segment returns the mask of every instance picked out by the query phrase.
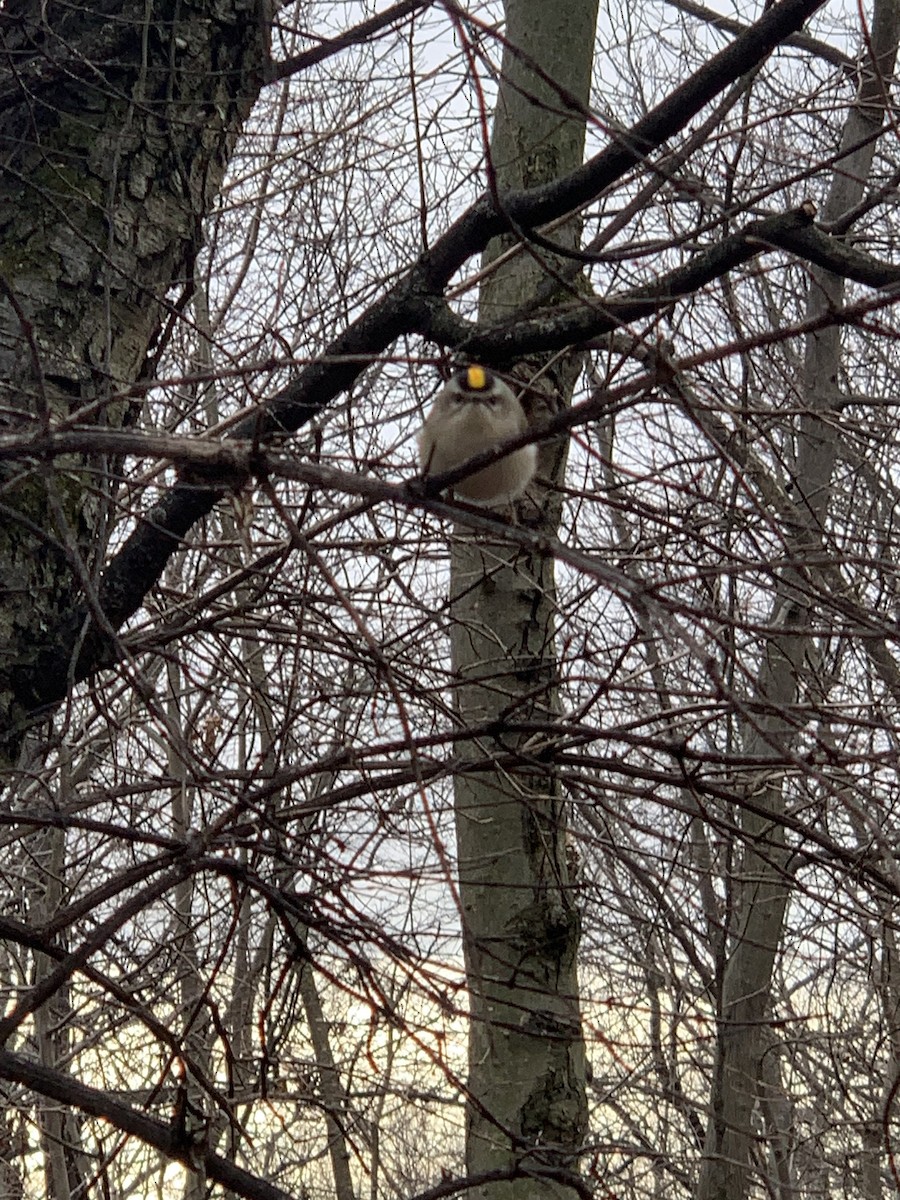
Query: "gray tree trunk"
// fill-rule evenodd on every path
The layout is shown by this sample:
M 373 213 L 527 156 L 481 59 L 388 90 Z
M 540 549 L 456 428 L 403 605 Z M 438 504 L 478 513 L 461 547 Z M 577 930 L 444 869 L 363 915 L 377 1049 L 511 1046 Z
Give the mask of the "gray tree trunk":
M 86 1180 L 91 1174 L 89 1161 L 83 1151 L 80 1115 L 50 1100 L 42 1100 L 38 1116 L 47 1200 L 66 1200 L 83 1193 Z M 48 829 L 35 835 L 32 841 L 32 868 L 28 886 L 31 897 L 29 908 L 37 922 L 50 921 L 62 904 L 66 866 L 66 840 L 64 830 Z M 64 1069 L 71 1054 L 73 1039 L 70 988 L 64 985 L 34 1012 L 34 1038 L 41 1063 L 51 1068 Z M 34 957 L 34 983 L 39 986 L 56 965 L 55 961 L 37 952 Z
M 754 1114 L 763 1089 L 762 1055 L 768 1043 L 767 1021 L 773 971 L 790 893 L 783 825 L 784 801 L 781 779 L 764 770 L 746 792 L 755 807 L 742 809 L 743 852 L 734 877 L 733 931 L 721 985 L 719 1024 L 711 1110 L 698 1189 L 698 1200 L 741 1200 L 748 1192 L 753 1164 Z M 780 632 L 771 637 L 757 683 L 753 710 L 761 715 L 745 731 L 744 748 L 748 758 L 782 758 L 797 729 L 791 714 L 799 699 L 816 700 L 816 673 L 808 668 L 816 649 L 810 632 L 817 622 L 804 580 L 803 564 L 810 555 L 818 555 L 831 497 L 839 434 L 828 414 L 839 400 L 840 327 L 833 324 L 807 338 L 804 388 L 806 407 L 797 438 L 795 485 L 799 497 L 797 526 L 786 534 L 786 546 L 797 567 L 785 570 L 769 623 Z M 841 154 L 822 216 L 824 226 L 838 221 L 862 199 L 883 118 L 887 91 L 885 81 L 893 71 L 900 28 L 900 4 L 895 0 L 875 0 L 865 72 L 855 107 L 849 113 L 842 136 Z M 845 280 L 815 268 L 809 281 L 808 315 L 815 319 L 841 307 Z
M 457 530 L 452 556 L 452 657 L 458 682 L 457 711 L 464 729 L 491 723 L 494 729 L 463 752 L 470 766 L 455 778 L 459 881 L 470 1004 L 467 1170 L 473 1174 L 524 1167 L 575 1170 L 586 1127 L 585 1059 L 575 970 L 580 921 L 565 862 L 565 807 L 550 755 L 528 753 L 520 722 L 554 723 L 557 711 L 553 561 L 513 550 L 498 537 L 472 538 Z M 529 57 L 525 61 L 505 50 L 490 155 L 499 189 L 544 184 L 582 161 L 585 119 L 529 65 L 528 59 L 584 106 L 588 103 L 597 11 L 597 0 L 508 0 L 506 38 Z M 518 244 L 513 235 L 489 246 L 483 265 L 496 264 L 481 290 L 480 319 L 490 325 L 533 298 L 561 264 L 539 249 L 536 258 L 522 248 L 496 265 L 497 257 Z M 569 361 L 522 364 L 516 374 L 536 384 L 527 401 L 533 418 L 569 401 L 580 363 Z M 526 1178 L 483 1186 L 469 1193 L 482 1199 L 571 1195 L 571 1190 L 559 1182 Z M 537 513 L 528 516 L 547 532 L 555 531 L 560 510 L 554 494 L 535 487 Z M 558 443 L 542 450 L 540 473 L 554 480 L 561 476 L 566 448 Z M 580 230 L 574 224 L 553 233 L 562 244 L 576 243 Z
M 117 427 L 135 420 L 135 406 L 128 397 L 167 315 L 167 292 L 189 288 L 204 215 L 217 193 L 235 136 L 260 87 L 267 58 L 266 0 L 117 0 L 70 7 L 18 0 L 0 13 L 0 45 L 9 68 L 0 81 L 0 136 L 4 158 L 0 195 L 0 433 L 35 429 L 78 412 L 80 422 Z M 90 593 L 103 560 L 112 464 L 96 456 L 57 461 L 53 473 L 31 463 L 3 466 L 0 476 L 3 498 L 0 545 L 0 748 L 14 758 L 35 696 L 22 693 L 21 670 L 40 668 L 42 631 L 56 627 L 76 588 Z

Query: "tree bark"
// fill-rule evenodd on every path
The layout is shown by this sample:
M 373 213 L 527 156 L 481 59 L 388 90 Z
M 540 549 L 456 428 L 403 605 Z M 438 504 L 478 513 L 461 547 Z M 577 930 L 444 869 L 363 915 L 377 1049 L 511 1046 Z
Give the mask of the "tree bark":
M 497 732 L 466 752 L 479 769 L 456 776 L 455 789 L 459 882 L 470 1005 L 469 1068 L 466 1156 L 470 1174 L 530 1166 L 539 1177 L 486 1185 L 472 1191 L 482 1199 L 571 1195 L 565 1184 L 539 1178 L 540 1168 L 575 1170 L 586 1127 L 585 1062 L 576 970 L 579 918 L 565 856 L 565 804 L 550 755 L 529 756 L 517 723 L 534 720 L 552 724 L 559 714 L 556 680 L 554 571 L 551 557 L 516 551 L 498 537 L 468 538 L 458 529 L 452 553 L 452 656 L 458 682 L 457 713 L 464 728 L 493 721 Z M 550 7 L 541 0 L 509 0 L 506 9 L 508 43 L 526 54 L 525 59 L 506 49 L 489 153 L 497 185 L 503 189 L 537 187 L 576 167 L 582 159 L 597 11 L 597 0 L 570 0 Z M 559 260 L 522 248 L 515 232 L 489 245 L 483 266 L 494 269 L 482 287 L 479 317 L 482 325 L 493 325 L 531 300 L 559 268 Z M 569 402 L 580 364 L 570 359 L 559 364 L 523 363 L 516 374 L 534 384 L 525 401 L 533 419 L 540 419 Z M 554 490 L 537 488 L 536 525 L 549 534 L 557 528 L 560 507 Z M 540 471 L 553 482 L 562 476 L 566 444 L 559 440 L 542 449 Z M 521 766 L 508 772 L 491 767 L 492 754 L 499 749 L 521 751 Z M 580 227 L 575 222 L 553 233 L 562 244 L 576 244 Z M 579 113 L 548 80 L 581 105 Z
M 117 429 L 134 422 L 138 414 L 129 394 L 172 307 L 166 293 L 189 288 L 204 217 L 220 185 L 235 137 L 258 91 L 267 57 L 266 0 L 162 0 L 121 3 L 104 0 L 71 8 L 19 0 L 0 13 L 0 33 L 5 69 L 0 80 L 0 135 L 4 163 L 0 181 L 0 422 L 2 432 L 38 432 L 60 417 Z M 73 592 L 94 593 L 105 551 L 116 461 L 84 453 L 52 465 L 26 460 L 0 469 L 3 494 L 0 534 L 0 588 L 7 600 L 0 610 L 0 740 L 14 756 L 33 698 L 21 681 L 40 671 L 39 655 L 47 634 L 72 607 Z

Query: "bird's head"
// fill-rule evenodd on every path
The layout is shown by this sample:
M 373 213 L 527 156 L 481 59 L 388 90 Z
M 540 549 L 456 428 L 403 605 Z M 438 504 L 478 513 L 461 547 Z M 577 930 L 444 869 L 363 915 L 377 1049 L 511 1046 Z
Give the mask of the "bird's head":
M 472 364 L 455 373 L 451 380 L 451 396 L 458 403 L 476 402 L 493 407 L 500 403 L 505 404 L 515 401 L 512 391 L 498 376 L 488 369 L 478 364 Z

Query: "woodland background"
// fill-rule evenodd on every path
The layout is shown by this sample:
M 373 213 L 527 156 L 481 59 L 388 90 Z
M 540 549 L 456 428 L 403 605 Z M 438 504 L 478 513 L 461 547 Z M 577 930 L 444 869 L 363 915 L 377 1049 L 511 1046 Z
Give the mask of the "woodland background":
M 896 1193 L 900 1072 L 898 531 L 896 525 L 900 145 L 894 79 L 900 4 L 797 0 L 708 8 L 691 0 L 478 4 L 408 0 L 381 10 L 324 0 L 151 0 L 79 4 L 6 0 L 0 8 L 0 873 L 0 1197 L 402 1197 L 867 1200 Z M 515 514 L 470 510 L 416 479 L 414 432 L 448 368 L 475 359 L 518 382 L 541 449 L 540 479 Z

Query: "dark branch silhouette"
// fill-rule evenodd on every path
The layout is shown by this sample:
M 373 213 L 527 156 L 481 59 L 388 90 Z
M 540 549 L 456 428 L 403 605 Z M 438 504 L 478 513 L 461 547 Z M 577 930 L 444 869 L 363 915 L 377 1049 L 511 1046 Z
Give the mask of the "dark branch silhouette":
M 291 1200 L 289 1194 L 195 1142 L 186 1143 L 183 1133 L 175 1124 L 167 1125 L 111 1097 L 108 1092 L 88 1086 L 59 1071 L 49 1068 L 34 1060 L 5 1050 L 0 1050 L 0 1077 L 15 1082 L 59 1103 L 71 1106 L 90 1116 L 102 1118 L 119 1131 L 137 1138 L 169 1159 L 179 1162 L 192 1170 L 201 1167 L 208 1179 L 249 1200 Z

